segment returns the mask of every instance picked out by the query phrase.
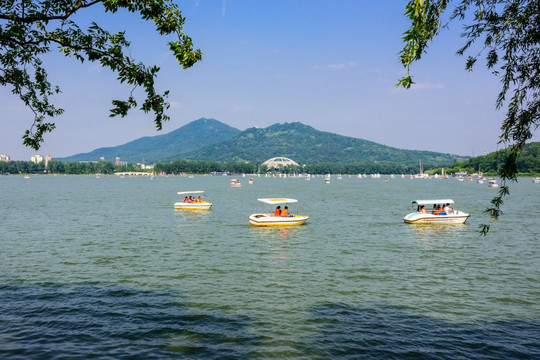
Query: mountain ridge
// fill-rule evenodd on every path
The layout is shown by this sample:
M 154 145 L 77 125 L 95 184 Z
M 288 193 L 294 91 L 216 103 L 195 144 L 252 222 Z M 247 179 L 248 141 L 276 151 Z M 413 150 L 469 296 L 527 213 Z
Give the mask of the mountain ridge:
M 260 163 L 270 158 L 278 156 L 288 157 L 301 164 L 326 163 L 398 163 L 415 167 L 420 160 L 427 166 L 448 166 L 456 160 L 468 159 L 467 157 L 450 154 L 419 150 L 406 150 L 380 144 L 367 140 L 321 131 L 299 122 L 276 123 L 265 128 L 252 127 L 242 131 L 214 119 L 202 118 L 193 121 L 167 134 L 140 138 L 116 147 L 100 148 L 88 153 L 78 154 L 57 160 L 70 161 L 94 161 L 103 156 L 107 159 L 114 159 L 117 155 L 122 161 L 151 163 L 160 162 L 168 162 L 179 159 L 230 162 L 238 161 Z
M 152 163 L 160 161 L 170 156 L 171 153 L 178 154 L 185 153 L 211 143 L 218 142 L 235 135 L 242 131 L 212 118 L 200 118 L 189 123 L 168 133 L 154 136 L 147 136 L 139 138 L 119 146 L 99 148 L 87 153 L 82 153 L 57 159 L 63 161 L 94 161 L 99 160 L 101 156 L 109 160 L 120 157 L 121 161 L 125 161 L 134 163 L 141 162 Z
M 282 124 L 278 123 L 265 128 L 251 127 L 229 139 L 200 148 L 182 155 L 183 159 L 214 161 L 245 161 L 261 163 L 270 158 L 277 156 L 282 156 L 290 158 L 300 164 L 333 162 L 346 163 L 379 162 L 399 163 L 416 166 L 421 159 L 425 164 L 440 165 L 452 164 L 454 160 L 468 158 L 458 155 L 419 150 L 404 150 L 362 139 L 317 130 L 310 126 L 297 122 L 287 123 Z M 167 160 L 175 160 L 171 158 Z

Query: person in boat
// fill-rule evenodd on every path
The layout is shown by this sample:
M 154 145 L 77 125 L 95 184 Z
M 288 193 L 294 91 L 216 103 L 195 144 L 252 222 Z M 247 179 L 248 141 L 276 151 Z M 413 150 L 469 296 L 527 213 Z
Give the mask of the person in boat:
M 275 216 L 281 216 L 281 206 L 277 206 L 275 210 Z
M 423 204 L 420 208 L 420 212 L 426 214 L 427 212 L 424 205 Z
M 188 201 L 188 197 L 186 195 L 183 201 L 185 203 L 189 202 Z
M 285 217 L 289 217 L 292 216 L 292 215 L 288 213 L 288 206 L 285 206 L 281 213 L 281 216 Z
M 446 215 L 446 213 L 444 211 L 443 207 L 444 203 L 443 205 L 438 205 L 437 211 L 437 215 Z
M 437 209 L 437 205 L 435 204 L 434 204 L 431 212 L 433 213 L 431 214 L 437 215 L 438 213 Z
M 197 202 L 200 203 L 202 203 L 202 199 L 201 196 L 198 196 Z
M 445 214 L 449 215 L 453 209 L 450 208 L 450 204 L 448 202 L 444 207 L 443 211 L 444 211 Z

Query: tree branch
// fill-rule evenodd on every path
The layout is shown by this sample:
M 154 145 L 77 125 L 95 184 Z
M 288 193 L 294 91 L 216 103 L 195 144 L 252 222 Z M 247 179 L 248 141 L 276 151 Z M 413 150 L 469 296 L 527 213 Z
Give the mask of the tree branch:
M 24 23 L 33 23 L 37 21 L 64 20 L 66 20 L 76 12 L 81 9 L 89 7 L 104 1 L 102 0 L 95 0 L 89 3 L 85 4 L 82 3 L 82 0 L 79 0 L 77 4 L 70 10 L 63 15 L 45 16 L 36 16 L 24 17 L 24 13 L 22 17 L 11 15 L 0 14 L 0 19 Z

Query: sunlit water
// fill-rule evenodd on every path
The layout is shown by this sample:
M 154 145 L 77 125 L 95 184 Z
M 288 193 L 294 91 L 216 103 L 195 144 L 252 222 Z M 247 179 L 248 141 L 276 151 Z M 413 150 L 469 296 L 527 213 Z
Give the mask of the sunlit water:
M 404 358 L 419 359 L 540 358 L 540 232 L 539 215 L 540 185 L 523 178 L 511 187 L 511 194 L 505 202 L 503 220 L 493 225 L 488 237 L 479 236 L 479 225 L 489 221 L 483 211 L 497 190 L 472 182 L 459 182 L 454 180 L 362 179 L 345 177 L 325 185 L 322 178 L 303 179 L 257 178 L 251 186 L 245 177 L 240 188 L 229 187 L 230 177 L 144 177 L 132 178 L 80 176 L 0 176 L 1 205 L 0 260 L 0 358 L 70 359 L 107 358 L 269 359 L 277 358 L 306 359 Z M 402 219 L 410 210 L 410 200 L 426 198 L 453 198 L 457 208 L 473 214 L 466 225 L 420 226 L 404 224 Z M 306 226 L 287 228 L 256 228 L 248 226 L 248 216 L 263 209 L 257 198 L 278 196 L 298 198 L 299 212 L 311 216 Z M 208 212 L 175 211 L 172 204 L 180 199 L 176 191 L 205 190 L 215 206 Z

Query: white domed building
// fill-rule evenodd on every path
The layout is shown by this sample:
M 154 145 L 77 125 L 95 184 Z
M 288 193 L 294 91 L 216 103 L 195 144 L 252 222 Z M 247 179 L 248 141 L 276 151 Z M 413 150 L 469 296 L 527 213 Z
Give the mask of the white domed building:
M 283 168 L 287 166 L 299 166 L 299 164 L 292 160 L 288 158 L 284 157 L 275 157 L 265 161 L 262 165 L 265 166 L 270 169 L 271 168 L 278 169 Z

